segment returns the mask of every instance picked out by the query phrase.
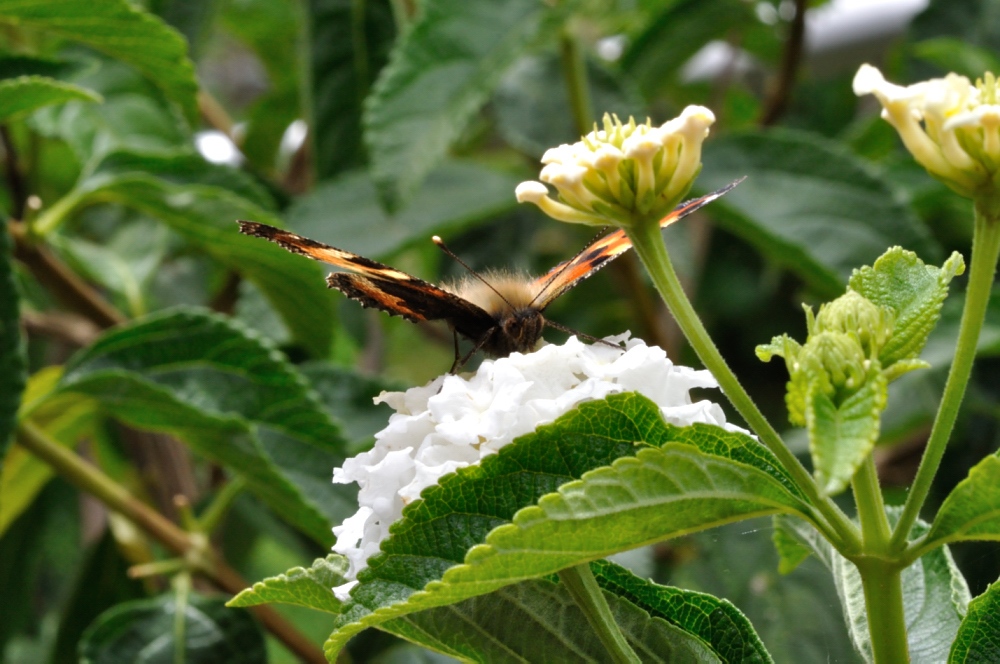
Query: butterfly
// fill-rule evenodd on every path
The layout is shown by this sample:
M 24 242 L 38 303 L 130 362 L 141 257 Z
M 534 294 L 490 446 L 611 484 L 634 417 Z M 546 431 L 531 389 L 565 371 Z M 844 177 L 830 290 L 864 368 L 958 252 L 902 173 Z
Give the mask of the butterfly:
M 529 352 L 535 348 L 546 326 L 572 331 L 544 318 L 543 312 L 552 301 L 631 248 L 632 244 L 623 230 L 617 230 L 599 238 L 572 258 L 557 265 L 543 275 L 534 279 L 502 273 L 480 276 L 463 263 L 435 236 L 432 240 L 468 269 L 472 276 L 455 285 L 437 286 L 379 262 L 265 224 L 240 220 L 241 233 L 266 239 L 288 250 L 345 270 L 327 275 L 327 284 L 360 303 L 415 322 L 445 320 L 455 333 L 472 341 L 474 348 L 460 360 L 456 335 L 456 358 L 451 372 L 456 371 L 478 350 L 495 357 L 504 357 L 514 352 Z M 738 180 L 716 191 L 680 204 L 659 222 L 664 228 L 723 196 L 743 180 Z

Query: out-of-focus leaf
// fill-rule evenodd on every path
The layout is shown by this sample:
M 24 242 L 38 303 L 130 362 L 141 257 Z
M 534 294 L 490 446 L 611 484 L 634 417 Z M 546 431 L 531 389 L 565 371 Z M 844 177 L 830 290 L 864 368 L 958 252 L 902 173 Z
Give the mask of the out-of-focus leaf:
M 1000 650 L 1000 582 L 993 584 L 981 595 L 969 602 L 967 613 L 963 619 L 949 655 L 948 664 L 969 664 L 975 662 L 988 662 L 994 659 Z
M 382 71 L 365 107 L 365 138 L 369 151 L 372 176 L 381 197 L 390 211 L 402 207 L 482 105 L 486 102 L 505 70 L 531 46 L 550 34 L 576 6 L 574 1 L 550 4 L 529 0 L 484 3 L 459 0 L 430 0 L 422 4 L 419 17 L 393 49 L 389 64 Z
M 20 55 L 2 54 L 0 58 L 0 79 L 11 79 L 21 77 L 44 77 L 65 81 L 74 77 L 93 66 L 92 61 L 82 59 L 58 60 Z
M 1000 60 L 994 52 L 974 45 L 955 37 L 936 37 L 919 42 L 913 45 L 912 52 L 914 56 L 936 66 L 943 71 L 956 73 L 967 76 L 970 80 L 974 81 L 987 71 L 1000 71 Z
M 923 556 L 902 572 L 903 603 L 911 661 L 916 664 L 932 664 L 946 660 L 948 650 L 956 634 L 970 598 L 968 588 L 947 547 L 941 546 Z M 858 652 L 869 662 L 873 661 L 869 628 L 861 580 L 856 567 L 837 552 L 809 525 L 798 519 L 775 517 L 775 524 L 812 551 L 831 570 L 843 608 L 850 635 Z M 918 520 L 910 534 L 912 539 L 927 534 L 928 525 Z M 890 523 L 895 523 L 901 508 L 889 508 Z
M 386 63 L 396 33 L 391 4 L 388 0 L 371 0 L 362 4 L 351 0 L 311 0 L 308 4 L 311 20 L 311 63 L 313 114 L 312 126 L 317 176 L 322 180 L 361 165 L 365 160 L 361 123 L 363 103 L 378 73 Z
M 493 108 L 498 120 L 498 128 L 508 143 L 534 157 L 539 157 L 550 147 L 579 140 L 580 133 L 574 123 L 563 69 L 556 56 L 532 56 L 522 58 L 504 75 L 493 98 Z M 617 114 L 623 121 L 634 115 L 639 122 L 645 119 L 647 112 L 639 94 L 620 73 L 613 73 L 591 61 L 587 61 L 587 75 L 594 121 L 599 124 L 605 113 Z
M 163 90 L 164 94 L 180 108 L 190 124 L 194 124 L 198 115 L 196 96 L 198 88 L 193 65 L 187 55 L 187 46 L 183 37 L 156 17 L 139 9 L 126 0 L 102 0 L 98 2 L 82 2 L 78 0 L 1 0 L 0 5 L 0 22 L 29 27 L 88 45 L 132 66 Z
M 15 281 L 13 269 L 11 247 L 11 236 L 7 229 L 6 219 L 0 219 L 0 471 L 17 419 L 17 415 L 26 379 L 26 364 L 25 351 L 20 329 L 19 304 L 20 297 Z M 0 532 L 2 532 L 2 522 L 0 522 Z
M 89 664 L 117 664 L 124 662 L 151 664 L 180 661 L 191 664 L 264 664 L 267 660 L 263 634 L 248 612 L 228 610 L 223 600 L 192 593 L 190 595 L 168 594 L 152 599 L 122 603 L 101 615 L 85 633 L 80 644 L 80 661 Z M 176 653 L 178 649 L 182 652 L 178 661 Z
M 967 52 L 975 53 L 979 48 L 994 54 L 1000 51 L 1000 27 L 995 19 L 995 8 L 992 3 L 979 0 L 950 0 L 946 2 L 929 2 L 923 11 L 914 18 L 909 29 L 909 38 L 918 46 L 915 54 L 921 60 L 920 45 L 929 39 L 951 38 L 961 40 Z M 923 65 L 916 68 L 911 74 L 914 81 L 935 75 L 939 76 L 950 70 Z M 981 76 L 984 70 L 978 70 L 973 76 Z M 931 60 L 936 65 L 945 64 Z
M 104 410 L 133 427 L 173 434 L 204 455 L 247 477 L 250 488 L 284 518 L 320 542 L 331 543 L 330 527 L 356 508 L 351 492 L 330 482 L 331 470 L 342 462 L 343 446 L 339 430 L 332 424 L 301 375 L 269 344 L 230 320 L 201 310 L 165 312 L 112 330 L 71 360 L 59 386 L 62 393 L 84 394 L 99 402 Z
M 148 9 L 182 34 L 189 46 L 193 57 L 197 60 L 212 29 L 212 22 L 222 0 L 201 0 L 197 2 L 191 2 L 187 0 L 152 0 L 148 5 Z
M 21 77 L 0 80 L 0 121 L 7 121 L 18 116 L 29 113 L 41 107 L 73 101 L 98 102 L 102 100 L 101 96 L 85 88 L 42 76 L 19 76 Z
M 407 508 L 382 545 L 382 553 L 370 559 L 328 645 L 328 652 L 336 650 L 353 634 L 365 627 L 427 608 L 449 604 L 523 580 L 540 577 L 606 555 L 733 520 L 768 513 L 808 510 L 791 480 L 767 450 L 747 436 L 704 424 L 681 428 L 665 424 L 657 407 L 639 394 L 624 394 L 585 404 L 473 466 L 446 477 Z
M 353 444 L 370 444 L 375 433 L 386 426 L 389 414 L 386 408 L 374 406 L 372 399 L 385 390 L 398 389 L 398 386 L 389 385 L 384 381 L 367 377 L 328 362 L 309 362 L 298 367 L 319 395 L 328 412 L 341 424 L 347 441 Z
M 351 173 L 319 186 L 315 191 L 299 200 L 287 213 L 288 225 L 302 235 L 369 257 L 383 257 L 409 244 L 429 238 L 432 234 L 459 229 L 518 205 L 513 192 L 519 180 L 512 175 L 470 163 L 448 162 L 429 175 L 409 205 L 397 214 L 389 215 L 380 207 L 374 186 L 364 173 Z
M 718 188 L 744 175 L 748 179 L 712 208 L 725 227 L 756 245 L 766 255 L 804 278 L 823 295 L 835 296 L 843 292 L 844 285 L 856 266 L 873 263 L 888 247 L 898 245 L 915 252 L 926 262 L 939 263 L 942 252 L 910 209 L 898 201 L 890 184 L 874 175 L 862 162 L 839 146 L 806 133 L 787 130 L 771 130 L 765 133 L 748 133 L 707 141 L 704 147 L 704 169 L 698 185 L 706 189 Z

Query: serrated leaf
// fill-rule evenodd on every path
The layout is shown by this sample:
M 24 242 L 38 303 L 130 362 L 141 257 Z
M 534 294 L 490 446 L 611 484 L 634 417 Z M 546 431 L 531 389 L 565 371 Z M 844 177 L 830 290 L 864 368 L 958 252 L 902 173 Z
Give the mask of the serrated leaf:
M 114 202 L 145 213 L 164 222 L 172 229 L 209 254 L 217 261 L 254 282 L 284 319 L 295 336 L 316 357 L 326 357 L 331 347 L 335 314 L 333 297 L 323 280 L 323 272 L 318 264 L 294 255 L 270 243 L 240 234 L 235 219 L 248 219 L 280 226 L 282 222 L 271 213 L 247 200 L 219 187 L 189 184 L 174 184 L 164 179 L 133 171 L 118 174 L 98 174 L 86 181 L 71 194 L 76 209 L 98 202 Z
M 904 611 L 911 661 L 915 664 L 932 664 L 945 661 L 949 646 L 955 637 L 969 600 L 969 592 L 964 579 L 954 562 L 946 546 L 942 546 L 923 556 L 902 572 L 902 584 Z M 775 518 L 776 526 L 785 530 L 788 536 L 796 538 L 803 545 L 809 547 L 832 572 L 853 643 L 860 654 L 869 662 L 873 661 L 870 637 L 861 580 L 856 567 L 844 558 L 809 525 L 800 520 L 780 516 Z M 924 535 L 928 528 L 926 523 L 917 520 L 910 534 L 912 539 Z M 891 525 L 897 520 L 902 508 L 889 508 L 887 512 Z
M 937 513 L 928 534 L 926 546 L 933 547 L 940 543 L 968 540 L 1000 540 L 1000 457 L 994 454 L 984 458 L 969 471 L 969 475 L 954 488 L 944 501 Z
M 41 107 L 73 101 L 100 102 L 103 98 L 98 94 L 79 86 L 40 76 L 22 76 L 15 78 L 0 80 L 0 120 L 5 122 L 11 119 L 31 112 Z
M 301 606 L 338 615 L 343 610 L 343 604 L 334 596 L 332 588 L 345 582 L 344 575 L 349 567 L 344 556 L 332 554 L 323 559 L 316 559 L 310 568 L 295 567 L 280 575 L 268 578 L 256 583 L 250 588 L 242 591 L 226 604 L 231 607 L 247 607 L 270 603 L 282 603 Z
M 872 361 L 863 386 L 838 405 L 814 384 L 810 390 L 806 412 L 806 425 L 809 433 L 810 449 L 814 465 L 814 473 L 822 491 L 828 495 L 834 495 L 844 490 L 858 469 L 874 448 L 879 436 L 880 426 L 880 416 L 886 405 L 888 384 L 877 361 Z
M 176 594 L 163 595 L 154 599 L 133 601 L 120 604 L 101 615 L 85 633 L 80 643 L 80 662 L 86 664 L 117 664 L 124 661 L 141 664 L 177 661 L 177 650 L 186 664 L 264 664 L 267 660 L 263 634 L 248 612 L 228 610 L 222 600 L 191 593 L 185 599 Z M 182 613 L 183 619 L 177 620 L 177 613 Z
M 364 109 L 365 141 L 368 147 L 373 178 L 388 210 L 400 208 L 444 154 L 472 117 L 487 100 L 506 69 L 531 46 L 553 31 L 574 7 L 575 2 L 562 2 L 555 5 L 529 0 L 484 3 L 459 0 L 430 0 L 421 4 L 420 15 L 392 51 L 389 63 L 382 70 Z
M 873 174 L 868 166 L 839 145 L 799 131 L 770 129 L 765 133 L 743 133 L 705 142 L 702 172 L 698 185 L 708 190 L 744 176 L 749 177 L 712 210 L 728 229 L 756 245 L 767 256 L 800 275 L 821 292 L 833 297 L 842 293 L 844 284 L 858 263 L 871 264 L 891 245 L 902 245 L 933 261 L 942 253 L 912 210 L 898 200 L 889 182 Z
M 892 336 L 880 350 L 879 359 L 886 368 L 901 360 L 915 358 L 923 348 L 931 331 L 940 317 L 941 307 L 948 293 L 948 286 L 954 276 L 964 273 L 965 266 L 961 255 L 956 252 L 939 268 L 925 264 L 912 252 L 897 246 L 888 250 L 872 265 L 854 271 L 848 286 L 877 305 L 889 307 L 896 314 Z
M 471 163 L 448 161 L 430 173 L 409 206 L 393 215 L 387 214 L 379 204 L 374 186 L 366 173 L 350 173 L 318 186 L 314 191 L 297 201 L 287 214 L 289 226 L 302 235 L 369 257 L 382 257 L 416 241 L 426 240 L 434 233 L 462 228 L 476 221 L 488 218 L 517 205 L 513 192 L 519 180 L 511 175 Z
M 187 55 L 187 45 L 180 34 L 157 17 L 139 9 L 125 0 L 102 0 L 96 3 L 77 0 L 0 0 L 0 22 L 26 26 L 88 45 L 132 66 L 163 90 L 164 94 L 178 106 L 191 124 L 195 124 L 198 114 L 196 95 L 198 88 L 193 64 Z
M 976 662 L 988 662 L 994 660 L 1000 649 L 1000 581 L 989 586 L 985 592 L 971 601 L 968 606 L 968 610 L 959 628 L 958 633 L 952 645 L 948 660 L 949 664 L 968 664 Z
M 170 433 L 208 457 L 247 477 L 251 489 L 286 519 L 323 544 L 331 542 L 330 527 L 353 509 L 353 495 L 330 483 L 330 472 L 343 461 L 342 439 L 302 377 L 269 343 L 224 317 L 195 309 L 160 313 L 110 331 L 71 359 L 60 384 L 61 392 L 88 395 L 118 419 L 138 428 Z
M 0 465 L 2 463 L 17 421 L 17 415 L 26 381 L 26 360 L 24 344 L 21 336 L 19 306 L 20 297 L 14 275 L 11 241 L 11 236 L 7 229 L 6 218 L 0 220 Z
M 335 649 L 360 628 L 423 609 L 451 603 L 519 581 L 545 575 L 588 560 L 732 520 L 782 511 L 805 512 L 807 506 L 773 456 L 752 438 L 707 425 L 678 428 L 664 423 L 657 407 L 641 395 L 625 394 L 586 404 L 474 466 L 447 477 L 405 510 L 403 519 L 390 528 L 390 538 L 382 543 L 382 553 L 372 558 L 352 594 L 353 601 L 328 645 Z

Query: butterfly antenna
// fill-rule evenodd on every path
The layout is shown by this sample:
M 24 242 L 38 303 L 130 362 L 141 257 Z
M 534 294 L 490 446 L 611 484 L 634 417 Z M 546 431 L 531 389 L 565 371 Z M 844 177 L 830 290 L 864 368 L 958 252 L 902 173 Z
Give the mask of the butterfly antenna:
M 566 333 L 578 336 L 594 343 L 598 343 L 615 348 L 621 348 L 621 345 L 610 342 L 605 339 L 595 337 L 566 326 L 554 322 L 546 318 L 545 323 L 546 326 L 555 328 Z
M 514 308 L 510 301 L 506 298 L 491 284 L 447 247 L 443 241 L 439 236 L 433 236 L 432 241 L 443 251 L 463 267 L 475 278 L 487 286 L 492 291 L 506 304 L 512 309 Z

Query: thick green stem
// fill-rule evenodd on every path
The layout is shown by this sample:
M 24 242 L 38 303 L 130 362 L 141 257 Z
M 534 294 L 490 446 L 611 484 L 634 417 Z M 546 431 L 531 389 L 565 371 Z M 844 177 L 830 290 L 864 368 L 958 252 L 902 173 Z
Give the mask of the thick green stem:
M 586 63 L 578 42 L 571 34 L 564 32 L 561 38 L 560 47 L 562 67 L 575 127 L 580 134 L 584 135 L 591 131 L 594 120 L 586 72 Z
M 997 261 L 1000 254 L 1000 218 L 986 216 L 977 206 L 968 286 L 955 353 L 938 410 L 925 451 L 902 513 L 893 533 L 891 544 L 894 550 L 902 549 L 912 526 L 917 518 L 929 492 L 955 423 L 971 372 L 981 329 L 983 324 L 992 288 Z
M 887 549 L 891 533 L 887 517 L 883 498 L 877 475 L 873 457 L 869 455 L 856 473 L 852 483 L 859 518 L 861 525 L 864 548 L 867 553 L 884 554 Z
M 566 587 L 612 658 L 617 664 L 636 664 L 641 661 L 626 641 L 612 615 L 608 605 L 588 563 L 559 571 L 560 580 Z
M 689 342 L 702 362 L 718 381 L 723 392 L 767 448 L 777 457 L 828 524 L 832 531 L 826 533 L 842 552 L 860 551 L 861 543 L 857 528 L 829 498 L 821 495 L 812 477 L 787 447 L 744 389 L 712 341 L 687 297 L 673 268 L 657 223 L 640 223 L 627 230 L 637 254 L 649 273 L 657 289 Z
M 901 580 L 901 570 L 896 564 L 869 558 L 856 563 L 861 576 L 875 664 L 902 664 L 910 661 L 904 613 Z

